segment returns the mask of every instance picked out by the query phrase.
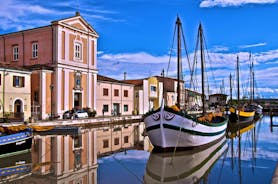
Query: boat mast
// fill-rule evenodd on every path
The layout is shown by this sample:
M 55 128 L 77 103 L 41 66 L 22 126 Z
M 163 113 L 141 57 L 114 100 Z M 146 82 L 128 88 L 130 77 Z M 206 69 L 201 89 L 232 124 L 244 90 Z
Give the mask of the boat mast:
M 239 104 L 240 95 L 240 91 L 239 76 L 239 56 L 237 56 L 237 104 Z
M 205 81 L 204 70 L 205 66 L 204 68 L 204 55 L 203 40 L 203 33 L 202 26 L 200 23 L 199 28 L 200 43 L 200 47 L 201 61 L 201 70 L 202 76 L 201 74 L 202 78 L 202 99 L 203 109 L 202 107 L 203 111 L 203 115 L 205 115 L 206 112 L 205 107 L 205 96 L 204 81 Z
M 232 76 L 230 72 L 230 78 L 229 76 L 230 82 L 230 105 L 232 102 Z
M 181 71 L 180 73 L 181 67 L 181 22 L 179 17 L 178 16 L 176 22 L 177 30 L 177 34 L 178 32 L 177 37 L 177 73 L 178 71 L 177 76 L 178 83 L 177 90 L 177 105 L 179 109 L 180 107 L 180 75 Z

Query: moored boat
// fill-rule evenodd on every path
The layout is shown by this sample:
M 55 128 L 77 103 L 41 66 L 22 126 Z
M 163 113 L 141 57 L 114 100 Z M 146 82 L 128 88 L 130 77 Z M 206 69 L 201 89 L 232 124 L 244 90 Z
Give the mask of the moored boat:
M 230 113 L 229 120 L 232 122 L 243 123 L 250 122 L 254 120 L 255 112 L 255 110 L 253 109 L 247 108 L 246 106 L 242 106 L 239 104 L 240 98 L 240 92 L 239 75 L 239 58 L 237 55 L 237 60 L 236 64 L 237 72 L 237 107 L 230 107 Z
M 0 133 L 1 131 L 0 140 L 0 158 L 25 152 L 31 149 L 32 143 L 33 134 L 32 129 L 23 125 L 22 125 L 17 126 L 1 127 L 0 128 Z
M 155 148 L 166 150 L 169 149 L 180 149 L 196 147 L 205 145 L 210 143 L 218 139 L 224 135 L 227 127 L 228 120 L 222 116 L 210 113 L 209 114 L 205 112 L 204 77 L 204 66 L 203 35 L 203 31 L 200 23 L 198 31 L 198 37 L 200 42 L 202 78 L 202 91 L 203 111 L 203 115 L 197 118 L 193 116 L 187 114 L 187 112 L 181 111 L 179 108 L 180 97 L 179 82 L 179 73 L 181 65 L 181 53 L 180 44 L 178 44 L 178 55 L 177 60 L 178 65 L 177 69 L 178 71 L 178 75 L 177 106 L 170 108 L 165 106 L 163 101 L 161 107 L 155 111 L 148 112 L 144 116 L 144 120 L 147 134 L 151 142 Z M 181 22 L 178 17 L 176 23 L 178 34 L 178 43 L 180 43 Z

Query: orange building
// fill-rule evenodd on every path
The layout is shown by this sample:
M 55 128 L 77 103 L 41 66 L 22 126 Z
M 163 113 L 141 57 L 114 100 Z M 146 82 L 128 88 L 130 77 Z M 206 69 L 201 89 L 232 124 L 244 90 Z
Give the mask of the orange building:
M 46 119 L 52 114 L 62 115 L 64 111 L 74 108 L 78 108 L 87 107 L 95 109 L 96 105 L 96 94 L 95 92 L 97 80 L 97 63 L 96 59 L 97 47 L 97 41 L 98 35 L 91 25 L 86 22 L 82 17 L 78 11 L 75 16 L 55 21 L 52 21 L 50 25 L 22 31 L 0 35 L 0 64 L 25 67 L 32 70 L 31 79 L 31 97 L 32 115 L 36 116 L 40 119 Z

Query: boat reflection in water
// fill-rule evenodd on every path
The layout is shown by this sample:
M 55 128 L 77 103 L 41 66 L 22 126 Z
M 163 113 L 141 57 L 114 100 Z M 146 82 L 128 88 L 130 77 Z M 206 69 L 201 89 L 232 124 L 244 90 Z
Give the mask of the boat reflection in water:
M 232 172 L 237 172 L 238 178 L 233 177 L 234 182 L 239 183 L 245 183 L 243 180 L 243 174 L 242 163 L 246 158 L 242 158 L 243 154 L 247 158 L 248 153 L 243 153 L 242 151 L 249 149 L 245 147 L 242 146 L 248 146 L 245 144 L 251 141 L 250 147 L 251 145 L 251 156 L 250 156 L 252 172 L 254 176 L 254 173 L 256 161 L 256 123 L 260 120 L 255 121 L 254 119 L 254 121 L 243 123 L 233 122 L 229 123 L 227 130 L 227 138 L 230 139 L 230 153 L 229 157 L 231 157 L 231 162 Z M 242 141 L 243 137 L 245 139 Z
M 19 180 L 21 180 L 25 177 L 31 175 L 32 167 L 31 151 L 27 152 L 11 156 L 3 157 L 5 158 L 0 158 L 0 183 L 15 183 Z
M 204 176 L 212 167 L 217 160 L 222 156 L 222 154 L 228 150 L 228 145 L 226 141 L 226 136 L 214 143 L 206 147 L 185 151 L 181 151 L 174 153 L 156 153 L 152 152 L 147 163 L 146 170 L 144 178 L 145 183 L 151 184 L 152 183 L 196 183 L 200 181 Z

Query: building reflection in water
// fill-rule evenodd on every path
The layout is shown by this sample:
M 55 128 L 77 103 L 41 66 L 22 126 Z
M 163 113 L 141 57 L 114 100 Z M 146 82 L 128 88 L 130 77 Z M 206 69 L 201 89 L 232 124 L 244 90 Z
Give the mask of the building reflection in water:
M 141 149 L 142 144 L 144 140 L 144 138 L 142 134 L 144 129 L 144 127 L 143 123 L 132 123 L 134 124 L 122 125 L 116 125 L 108 127 L 100 128 L 96 130 L 97 134 L 97 152 L 98 156 L 102 156 L 116 152 L 125 150 L 127 149 L 136 147 L 137 149 Z
M 96 143 L 96 131 L 92 129 L 90 130 L 82 130 L 82 134 L 70 135 L 35 135 L 33 140 L 32 157 L 33 166 L 32 173 L 31 177 L 26 178 L 26 183 L 77 183 L 90 183 L 94 184 L 97 180 L 97 174 L 96 170 L 98 165 L 97 166 Z
M 34 135 L 32 150 L 26 155 L 6 158 L 4 159 L 10 162 L 1 162 L 1 171 L 7 176 L 1 178 L 1 183 L 5 183 L 13 181 L 15 183 L 41 183 L 39 184 L 48 183 L 79 184 L 83 183 L 93 184 L 97 184 L 97 171 L 98 165 L 97 158 L 105 155 L 124 150 L 134 148 L 134 146 L 142 146 L 141 142 L 144 140 L 142 133 L 144 129 L 143 123 L 132 123 L 134 124 L 116 125 L 107 127 L 91 128 L 81 129 L 81 133 L 68 135 L 64 132 L 58 135 L 51 135 L 46 133 Z M 4 170 L 7 168 L 14 168 L 13 172 Z M 22 172 L 14 172 L 17 170 Z

